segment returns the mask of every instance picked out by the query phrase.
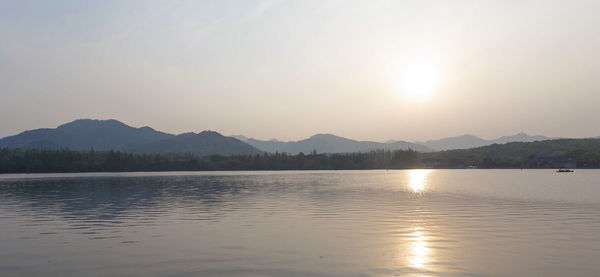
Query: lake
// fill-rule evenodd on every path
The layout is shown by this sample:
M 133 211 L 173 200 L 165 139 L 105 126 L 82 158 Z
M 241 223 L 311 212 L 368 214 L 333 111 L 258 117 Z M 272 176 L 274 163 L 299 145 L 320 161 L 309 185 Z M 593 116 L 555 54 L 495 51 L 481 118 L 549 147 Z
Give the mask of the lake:
M 381 170 L 374 171 L 199 172 L 54 174 L 30 174 L 0 175 L 0 276 L 428 276 L 600 276 L 600 170 L 577 170 L 572 173 L 557 173 L 552 170 Z

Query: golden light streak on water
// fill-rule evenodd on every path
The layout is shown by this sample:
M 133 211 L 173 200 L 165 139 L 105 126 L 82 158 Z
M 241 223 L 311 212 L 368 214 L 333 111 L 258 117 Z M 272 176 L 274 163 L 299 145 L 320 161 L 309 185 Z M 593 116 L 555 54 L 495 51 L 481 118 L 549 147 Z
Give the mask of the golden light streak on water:
M 428 247 L 427 237 L 422 227 L 416 227 L 410 235 L 410 253 L 408 261 L 411 266 L 417 268 L 421 269 L 425 268 L 430 259 L 429 258 L 430 249 Z
M 429 170 L 420 169 L 416 170 L 411 170 L 409 174 L 409 187 L 412 191 L 416 193 L 420 193 L 423 192 L 427 184 L 427 174 L 431 171 Z

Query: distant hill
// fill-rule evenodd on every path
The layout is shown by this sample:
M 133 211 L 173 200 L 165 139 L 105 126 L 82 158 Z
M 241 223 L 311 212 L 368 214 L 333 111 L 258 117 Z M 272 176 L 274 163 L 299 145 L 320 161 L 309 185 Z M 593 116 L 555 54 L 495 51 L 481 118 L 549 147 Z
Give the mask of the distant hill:
M 295 154 L 300 152 L 307 153 L 315 150 L 320 153 L 338 153 L 363 152 L 376 149 L 395 150 L 402 150 L 411 149 L 420 152 L 429 152 L 456 149 L 466 149 L 479 147 L 494 144 L 502 144 L 512 142 L 529 142 L 553 139 L 553 138 L 542 136 L 531 136 L 524 133 L 520 133 L 510 136 L 503 136 L 499 138 L 491 140 L 487 140 L 471 135 L 466 135 L 414 143 L 398 140 L 389 140 L 383 143 L 370 141 L 357 141 L 329 134 L 318 134 L 304 140 L 285 142 L 274 139 L 270 140 L 260 140 L 240 135 L 232 136 L 253 146 L 263 151 L 272 153 L 279 152 L 286 152 L 291 154 Z
M 600 166 L 600 139 L 588 138 L 590 139 L 558 139 L 528 142 L 512 142 L 504 144 L 495 144 L 469 149 L 459 149 L 428 153 L 421 154 L 421 158 L 428 163 L 436 163 L 436 166 L 443 167 L 457 167 L 473 165 L 485 168 L 499 168 L 506 167 L 510 168 L 529 167 L 538 167 L 540 163 L 549 158 L 574 158 L 578 166 L 585 167 L 592 167 L 596 168 Z
M 463 149 L 478 147 L 486 145 L 487 141 L 478 137 L 471 135 L 464 135 L 462 136 L 452 137 L 435 140 L 431 140 L 423 142 L 416 142 L 431 148 L 435 150 Z
M 523 133 L 519 133 L 511 136 L 505 136 L 491 140 L 487 140 L 471 135 L 466 135 L 446 138 L 435 140 L 431 140 L 423 142 L 416 142 L 432 149 L 442 151 L 442 150 L 461 149 L 466 149 L 479 147 L 494 144 L 502 144 L 512 142 L 528 142 L 555 139 L 550 137 L 540 136 L 533 136 Z
M 224 155 L 262 153 L 258 149 L 237 139 L 223 136 L 217 132 L 205 131 L 197 134 L 190 133 L 175 135 L 157 131 L 149 127 L 134 128 L 116 120 L 102 120 L 80 119 L 60 126 L 54 129 L 45 128 L 26 131 L 17 135 L 0 139 L 0 148 L 48 149 L 67 148 L 74 150 L 89 150 L 93 148 L 97 150 L 113 150 L 142 153 L 147 152 L 164 153 L 173 152 L 188 152 L 203 155 L 219 154 Z
M 558 138 L 554 138 L 538 135 L 531 136 L 525 133 L 518 133 L 518 134 L 511 136 L 503 136 L 497 139 L 492 140 L 488 141 L 490 145 L 491 144 L 495 144 L 493 143 L 502 144 L 512 142 L 529 142 L 540 141 L 556 139 Z
M 262 152 L 254 147 L 237 139 L 231 137 L 227 137 L 213 131 L 205 131 L 198 133 L 185 133 L 166 139 L 155 141 L 132 149 L 133 152 L 173 153 L 190 152 L 200 155 L 225 155 L 248 154 L 257 154 Z
M 380 149 L 389 150 L 403 150 L 410 149 L 421 152 L 428 152 L 432 151 L 430 148 L 414 143 L 402 141 L 392 141 L 384 143 L 369 141 L 357 141 L 329 134 L 318 134 L 304 140 L 285 142 L 279 141 L 274 139 L 266 141 L 249 138 L 242 136 L 234 136 L 255 147 L 266 152 L 274 153 L 277 152 L 284 152 L 292 154 L 296 154 L 300 152 L 309 153 L 315 150 L 319 153 L 342 153 L 363 152 Z

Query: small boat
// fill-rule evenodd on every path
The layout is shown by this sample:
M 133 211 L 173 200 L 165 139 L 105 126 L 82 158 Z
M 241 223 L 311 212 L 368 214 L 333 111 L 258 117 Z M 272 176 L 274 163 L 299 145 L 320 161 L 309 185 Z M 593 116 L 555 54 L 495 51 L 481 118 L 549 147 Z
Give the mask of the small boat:
M 556 172 L 562 173 L 569 172 L 573 172 L 575 171 L 568 168 L 559 168 Z

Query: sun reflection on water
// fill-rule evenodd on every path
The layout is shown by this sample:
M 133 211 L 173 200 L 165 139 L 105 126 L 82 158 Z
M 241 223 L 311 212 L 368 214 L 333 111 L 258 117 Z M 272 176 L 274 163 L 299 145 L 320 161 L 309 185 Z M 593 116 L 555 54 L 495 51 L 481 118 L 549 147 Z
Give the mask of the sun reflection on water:
M 427 230 L 420 224 L 415 227 L 412 230 L 408 235 L 407 262 L 410 267 L 421 270 L 430 270 L 428 264 L 431 260 L 431 248 L 428 244 L 428 239 Z M 422 193 L 426 190 L 427 184 L 427 176 L 431 170 L 422 169 L 417 170 L 411 170 L 409 173 L 409 179 L 408 186 L 411 191 L 415 193 Z
M 412 191 L 416 193 L 421 192 L 424 190 L 427 183 L 426 177 L 430 170 L 426 170 L 421 169 L 417 170 L 411 170 L 409 174 L 410 179 L 409 182 L 409 187 Z
M 421 227 L 416 227 L 410 235 L 410 251 L 409 262 L 412 267 L 420 268 L 424 268 L 424 267 L 429 260 L 429 255 L 430 249 L 428 248 L 427 237 Z

